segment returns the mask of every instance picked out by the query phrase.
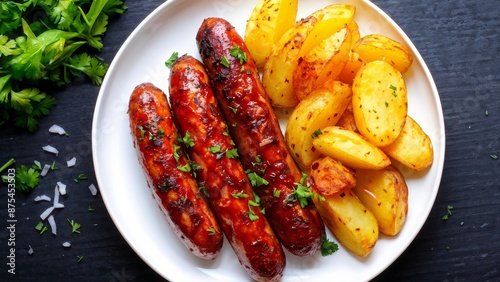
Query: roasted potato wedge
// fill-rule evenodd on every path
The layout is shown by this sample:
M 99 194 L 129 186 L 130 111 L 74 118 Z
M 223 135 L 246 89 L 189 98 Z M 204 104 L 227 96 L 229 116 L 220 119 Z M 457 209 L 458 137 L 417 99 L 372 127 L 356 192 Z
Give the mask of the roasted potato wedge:
M 293 75 L 293 89 L 296 96 L 299 100 L 304 99 L 307 95 L 330 79 L 335 79 L 340 73 L 344 67 L 349 57 L 351 42 L 351 35 L 347 25 L 338 31 L 322 41 L 319 45 L 316 46 L 303 57 L 300 58 Z
M 408 211 L 408 188 L 405 179 L 397 169 L 392 166 L 389 166 L 381 170 L 356 170 L 357 183 L 353 191 L 361 201 L 374 215 L 378 223 L 380 233 L 389 236 L 393 236 L 398 234 L 405 223 Z
M 382 60 L 390 64 L 400 72 L 405 73 L 411 65 L 413 61 L 413 56 L 409 48 L 394 40 L 385 36 L 376 34 L 370 34 L 361 38 L 352 48 L 354 52 L 358 53 L 360 57 L 363 61 L 368 62 L 379 60 Z
M 338 80 L 339 80 L 345 83 L 352 85 L 354 78 L 356 75 L 359 69 L 363 66 L 364 62 L 360 59 L 359 54 L 358 54 L 351 50 L 349 57 L 344 67 L 338 76 Z
M 323 196 L 332 195 L 351 189 L 356 185 L 356 176 L 354 172 L 341 164 L 340 162 L 329 157 L 324 157 L 316 160 L 311 164 L 311 169 L 308 180 L 312 188 L 319 194 Z
M 270 54 L 273 47 L 285 32 L 295 24 L 298 5 L 298 0 L 260 0 L 254 8 L 247 22 L 245 32 L 244 39 L 250 53 L 258 68 L 263 68 Z
M 378 239 L 379 233 L 378 224 L 376 219 L 371 211 L 367 209 L 351 190 L 329 196 L 324 196 L 324 200 L 315 197 L 313 201 L 317 208 L 320 215 L 323 219 L 326 225 L 336 238 L 344 247 L 358 256 L 365 257 L 372 251 Z
M 386 147 L 381 147 L 381 150 L 391 157 L 409 168 L 419 171 L 426 169 L 433 163 L 433 147 L 430 138 L 422 129 L 418 123 L 409 116 L 407 116 L 406 122 L 401 132 L 396 140 Z
M 352 100 L 353 106 L 353 112 L 358 130 L 366 139 L 376 146 L 380 147 L 389 145 L 397 138 L 405 123 L 408 109 L 407 100 L 407 91 L 405 82 L 400 72 L 391 65 L 383 61 L 374 61 L 364 64 L 356 75 L 352 86 L 353 96 Z
M 293 158 L 304 171 L 308 171 L 312 162 L 320 156 L 320 153 L 313 148 L 312 142 L 316 131 L 320 130 L 325 127 L 334 125 L 339 119 L 346 108 L 350 103 L 352 99 L 352 94 L 350 86 L 337 81 L 329 80 L 321 88 L 314 91 L 297 105 L 294 109 L 289 118 L 285 134 L 285 140 Z
M 322 134 L 313 139 L 313 145 L 320 153 L 333 158 L 339 161 L 346 166 L 355 169 L 381 169 L 391 164 L 391 162 L 388 156 L 382 151 L 367 141 L 359 134 L 342 128 L 337 126 L 333 126 L 322 129 Z
M 325 7 L 313 13 L 307 17 L 297 22 L 293 27 L 286 31 L 273 48 L 269 57 L 265 64 L 262 76 L 263 85 L 270 99 L 271 103 L 274 107 L 283 107 L 287 108 L 296 106 L 299 100 L 296 97 L 293 90 L 293 74 L 298 63 L 299 58 L 303 56 L 325 39 L 345 25 L 352 21 L 355 13 L 355 6 L 346 4 L 334 4 Z

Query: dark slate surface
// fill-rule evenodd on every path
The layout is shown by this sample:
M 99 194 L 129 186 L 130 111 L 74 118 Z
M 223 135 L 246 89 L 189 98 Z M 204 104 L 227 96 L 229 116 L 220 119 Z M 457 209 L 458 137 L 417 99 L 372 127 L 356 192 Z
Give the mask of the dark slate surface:
M 398 23 L 411 39 L 425 60 L 433 76 L 440 94 L 446 125 L 446 160 L 439 192 L 430 216 L 412 244 L 391 266 L 377 277 L 376 281 L 499 281 L 500 241 L 499 234 L 500 176 L 500 160 L 491 159 L 490 154 L 500 155 L 500 101 L 498 88 L 500 84 L 500 11 L 497 0 L 471 1 L 460 0 L 448 1 L 422 0 L 418 1 L 372 0 Z M 0 127 L 0 160 L 1 164 L 11 157 L 15 157 L 19 164 L 29 164 L 35 159 L 49 164 L 55 159 L 60 169 L 48 174 L 39 187 L 52 197 L 53 183 L 64 178 L 68 182 L 82 172 L 90 178 L 72 185 L 82 189 L 75 189 L 64 198 L 65 209 L 56 211 L 57 217 L 74 219 L 82 225 L 82 235 L 76 235 L 59 223 L 59 234 L 55 238 L 48 232 L 40 236 L 34 229 L 39 215 L 49 204 L 45 202 L 33 204 L 31 196 L 16 195 L 16 276 L 7 274 L 8 237 L 7 222 L 7 194 L 4 185 L 0 191 L 0 255 L 0 281 L 162 281 L 161 277 L 145 264 L 127 244 L 114 225 L 100 196 L 91 197 L 86 187 L 96 181 L 93 171 L 91 144 L 91 128 L 93 111 L 99 88 L 82 79 L 55 93 L 58 105 L 51 115 L 41 121 L 41 131 L 31 134 L 6 126 Z M 158 0 L 129 1 L 125 4 L 130 8 L 125 14 L 111 23 L 105 38 L 105 47 L 100 55 L 109 63 L 126 38 L 145 17 L 163 2 Z M 61 137 L 46 132 L 52 124 L 59 124 L 72 134 L 68 137 Z M 60 156 L 56 158 L 39 150 L 48 143 L 60 149 Z M 79 159 L 74 169 L 65 168 L 65 157 L 75 156 Z M 440 220 L 448 205 L 453 205 L 453 215 L 446 221 Z M 71 241 L 74 245 L 66 250 L 60 245 L 65 241 Z M 84 257 L 80 263 L 75 262 L 77 254 Z M 33 248 L 35 254 L 28 255 L 29 245 Z M 94 213 L 87 210 L 89 204 L 94 208 Z

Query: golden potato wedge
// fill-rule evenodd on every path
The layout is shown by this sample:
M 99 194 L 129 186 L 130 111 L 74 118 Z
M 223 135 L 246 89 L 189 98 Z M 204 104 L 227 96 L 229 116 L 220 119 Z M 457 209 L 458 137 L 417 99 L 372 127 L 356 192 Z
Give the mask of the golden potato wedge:
M 303 57 L 300 58 L 293 75 L 293 89 L 296 96 L 301 101 L 314 90 L 330 79 L 335 79 L 343 69 L 349 57 L 351 42 L 351 35 L 347 25 L 326 39 L 316 46 Z
M 353 191 L 364 205 L 373 213 L 378 223 L 380 233 L 389 236 L 393 236 L 399 233 L 405 223 L 408 211 L 408 188 L 405 179 L 397 169 L 392 166 L 389 166 L 381 170 L 356 170 L 357 183 Z
M 352 100 L 353 106 L 353 112 L 358 130 L 366 139 L 376 146 L 380 147 L 389 145 L 397 138 L 403 127 L 406 119 L 408 109 L 407 100 L 407 91 L 405 82 L 400 72 L 391 65 L 383 61 L 373 61 L 365 64 L 357 73 L 352 86 L 353 96 Z
M 311 165 L 311 171 L 309 175 L 308 181 L 313 189 L 319 194 L 323 196 L 332 195 L 351 189 L 356 185 L 356 176 L 354 172 L 341 164 L 340 162 L 329 157 L 325 157 L 315 160 Z
M 337 126 L 333 126 L 322 129 L 322 134 L 313 139 L 313 145 L 320 153 L 333 158 L 341 162 L 347 167 L 355 169 L 381 169 L 391 164 L 389 157 L 382 151 L 367 141 L 359 134 L 342 128 Z
M 385 153 L 399 162 L 412 169 L 419 171 L 426 169 L 433 163 L 433 147 L 430 138 L 422 129 L 418 123 L 409 116 L 407 116 L 406 122 L 401 132 L 396 140 L 388 146 L 379 148 Z
M 292 156 L 302 170 L 307 171 L 312 162 L 319 157 L 320 153 L 313 147 L 312 142 L 316 131 L 320 130 L 325 127 L 334 125 L 338 120 L 352 99 L 352 93 L 349 85 L 336 81 L 331 80 L 326 82 L 321 88 L 314 91 L 297 105 L 292 112 L 288 120 L 285 135 L 285 139 Z
M 343 82 L 352 85 L 355 76 L 364 63 L 360 58 L 358 54 L 351 50 L 349 57 L 344 67 L 338 76 L 338 79 Z
M 345 25 L 352 21 L 355 13 L 355 6 L 346 4 L 334 4 L 325 7 L 313 13 L 307 17 L 299 21 L 291 28 L 285 32 L 278 42 L 274 46 L 268 59 L 264 66 L 262 77 L 262 82 L 271 102 L 274 107 L 293 107 L 299 103 L 293 91 L 293 74 L 298 62 L 299 58 L 303 56 L 325 39 Z
M 366 208 L 351 190 L 329 196 L 324 196 L 324 200 L 318 199 L 314 197 L 314 202 L 320 215 L 323 219 L 326 225 L 340 243 L 347 249 L 357 255 L 363 257 L 368 256 L 375 246 L 379 236 L 378 223 L 371 211 Z
M 351 47 L 355 45 L 360 38 L 360 34 L 359 27 L 356 21 L 353 19 L 352 21 L 348 23 L 348 27 L 351 34 Z
M 295 24 L 298 5 L 298 0 L 260 0 L 254 8 L 247 22 L 245 32 L 244 39 L 250 53 L 258 68 L 263 68 L 266 61 L 270 54 L 273 47 L 284 33 Z
M 370 34 L 361 38 L 353 47 L 353 51 L 359 54 L 361 59 L 366 62 L 369 62 L 377 60 L 382 60 L 389 63 L 402 73 L 405 73 L 411 65 L 413 61 L 413 56 L 409 48 L 394 40 L 385 36 L 376 34 Z

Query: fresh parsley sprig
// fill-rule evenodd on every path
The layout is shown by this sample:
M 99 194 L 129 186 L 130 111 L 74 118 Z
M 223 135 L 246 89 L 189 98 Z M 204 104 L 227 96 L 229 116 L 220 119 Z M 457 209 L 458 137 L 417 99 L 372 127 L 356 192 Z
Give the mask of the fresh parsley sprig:
M 56 99 L 39 88 L 41 83 L 48 83 L 58 87 L 68 85 L 74 77 L 87 76 L 94 85 L 100 85 L 109 66 L 90 51 L 100 51 L 103 46 L 102 37 L 106 31 L 110 17 L 124 12 L 126 8 L 121 0 L 90 0 L 68 1 L 36 0 L 26 0 L 24 1 L 3 1 L 0 8 L 0 125 L 7 122 L 12 122 L 19 127 L 34 131 L 38 128 L 38 119 L 49 114 L 56 104 Z

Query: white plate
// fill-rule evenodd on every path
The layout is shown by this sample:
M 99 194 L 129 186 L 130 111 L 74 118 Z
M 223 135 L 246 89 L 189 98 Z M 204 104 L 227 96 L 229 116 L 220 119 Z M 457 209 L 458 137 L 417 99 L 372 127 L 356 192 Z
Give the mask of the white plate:
M 173 233 L 153 199 L 138 161 L 129 130 L 127 111 L 129 97 L 135 86 L 143 82 L 152 82 L 168 93 L 168 80 L 169 72 L 164 63 L 174 51 L 189 54 L 199 58 L 195 40 L 196 31 L 204 18 L 217 16 L 227 19 L 243 36 L 246 22 L 256 1 L 240 0 L 189 0 L 179 1 L 171 0 L 166 2 L 149 15 L 132 33 L 118 52 L 105 78 L 98 97 L 93 119 L 92 145 L 95 170 L 102 197 L 111 216 L 118 229 L 129 244 L 148 265 L 162 276 L 171 281 L 248 281 L 249 277 L 239 264 L 227 241 L 217 259 L 208 262 L 198 259 L 188 252 Z M 356 4 L 357 10 L 356 18 L 362 34 L 375 33 L 383 34 L 405 43 L 414 53 L 414 63 L 405 75 L 409 96 L 409 114 L 418 122 L 431 138 L 434 148 L 434 163 L 428 171 L 416 173 L 404 169 L 409 189 L 409 211 L 407 221 L 401 233 L 394 238 L 381 237 L 372 253 L 365 259 L 359 258 L 340 247 L 339 251 L 328 257 L 323 257 L 319 254 L 304 259 L 287 253 L 287 264 L 282 281 L 321 281 L 334 279 L 340 281 L 360 281 L 372 279 L 389 266 L 410 244 L 422 227 L 432 207 L 439 188 L 443 168 L 445 148 L 445 131 L 442 111 L 436 86 L 427 67 L 413 44 L 400 28 L 381 10 L 368 1 L 342 1 Z M 300 0 L 299 5 L 299 19 L 329 3 L 341 3 L 337 0 L 324 1 Z

